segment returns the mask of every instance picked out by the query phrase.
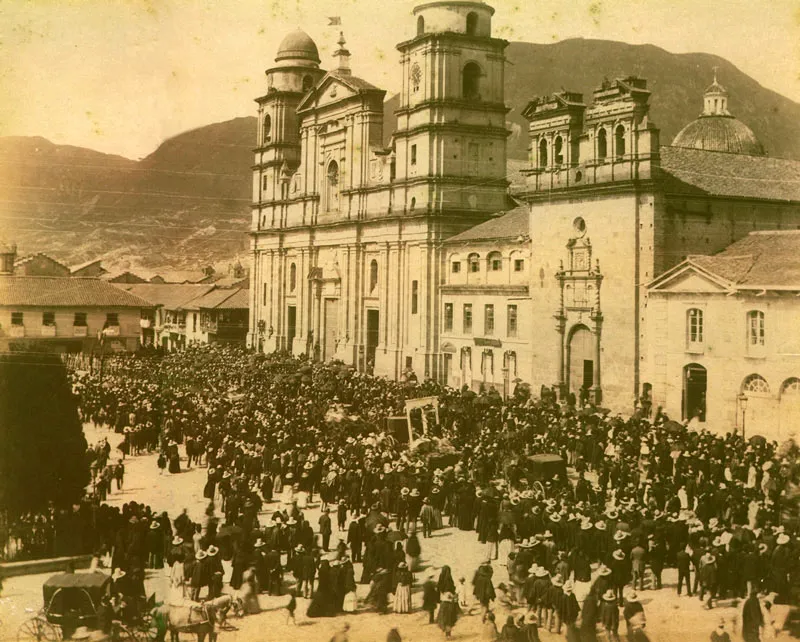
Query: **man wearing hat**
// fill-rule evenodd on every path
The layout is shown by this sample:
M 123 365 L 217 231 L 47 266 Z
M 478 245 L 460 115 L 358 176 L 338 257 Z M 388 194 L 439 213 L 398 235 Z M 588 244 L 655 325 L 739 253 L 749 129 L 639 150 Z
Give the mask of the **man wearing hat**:
M 610 589 L 602 595 L 602 603 L 600 609 L 600 620 L 606 633 L 606 637 L 609 642 L 619 642 L 618 627 L 619 629 L 619 609 L 616 596 L 614 590 Z
M 322 540 L 322 548 L 325 552 L 329 552 L 329 547 L 332 530 L 331 520 L 327 506 L 323 511 L 319 519 L 319 530 Z

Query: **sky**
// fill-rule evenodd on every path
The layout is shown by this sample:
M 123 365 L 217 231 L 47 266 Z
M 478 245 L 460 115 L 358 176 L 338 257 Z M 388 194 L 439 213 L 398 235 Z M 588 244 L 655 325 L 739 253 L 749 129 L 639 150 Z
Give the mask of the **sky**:
M 0 135 L 42 136 L 55 143 L 77 145 L 136 159 L 151 153 L 165 139 L 195 127 L 255 113 L 254 98 L 266 92 L 264 70 L 272 64 L 278 44 L 285 34 L 301 26 L 316 40 L 324 65 L 330 66 L 340 28 L 328 26 L 328 16 L 340 16 L 354 73 L 393 93 L 399 88 L 397 44 L 414 34 L 413 2 L 393 0 L 0 0 Z M 674 53 L 705 52 L 723 56 L 763 85 L 800 103 L 800 0 L 571 0 L 494 0 L 493 35 L 513 41 L 547 43 L 576 37 L 610 39 L 636 44 L 654 44 Z

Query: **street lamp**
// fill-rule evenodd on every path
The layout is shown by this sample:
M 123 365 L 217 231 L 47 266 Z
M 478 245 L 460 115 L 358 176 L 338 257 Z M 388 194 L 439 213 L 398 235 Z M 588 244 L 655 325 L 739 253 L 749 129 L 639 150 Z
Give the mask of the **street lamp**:
M 742 411 L 742 439 L 745 440 L 745 432 L 746 414 L 746 410 L 748 401 L 748 397 L 743 393 L 738 396 L 738 400 Z

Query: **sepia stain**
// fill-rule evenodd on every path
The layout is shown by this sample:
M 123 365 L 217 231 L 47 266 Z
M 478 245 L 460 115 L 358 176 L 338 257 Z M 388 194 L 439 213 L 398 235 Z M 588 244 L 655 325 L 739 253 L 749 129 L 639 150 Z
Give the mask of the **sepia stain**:
M 600 25 L 600 18 L 602 11 L 602 4 L 599 2 L 593 2 L 589 5 L 588 10 L 596 27 Z

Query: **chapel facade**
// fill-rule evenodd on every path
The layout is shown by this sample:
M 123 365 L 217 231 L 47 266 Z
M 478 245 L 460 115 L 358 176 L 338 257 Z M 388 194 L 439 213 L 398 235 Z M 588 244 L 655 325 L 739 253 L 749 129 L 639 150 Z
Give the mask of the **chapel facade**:
M 399 44 L 402 87 L 395 131 L 388 147 L 383 144 L 383 105 L 385 92 L 353 74 L 343 36 L 335 53 L 337 69 L 322 70 L 316 45 L 303 31 L 288 35 L 279 47 L 274 66 L 266 71 L 266 92 L 258 98 L 259 140 L 255 153 L 251 239 L 253 258 L 249 344 L 262 351 L 284 350 L 321 359 L 339 359 L 360 369 L 396 378 L 411 368 L 418 376 L 441 377 L 440 329 L 441 286 L 444 264 L 442 241 L 487 220 L 507 208 L 504 72 L 506 41 L 492 37 L 492 8 L 483 2 L 443 1 L 423 3 L 414 9 L 415 36 Z

